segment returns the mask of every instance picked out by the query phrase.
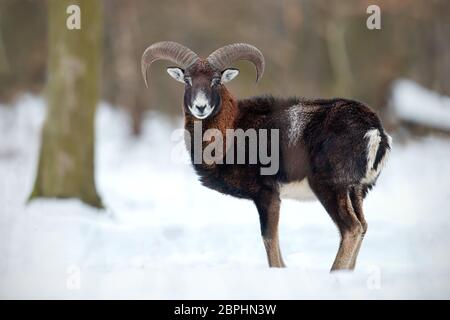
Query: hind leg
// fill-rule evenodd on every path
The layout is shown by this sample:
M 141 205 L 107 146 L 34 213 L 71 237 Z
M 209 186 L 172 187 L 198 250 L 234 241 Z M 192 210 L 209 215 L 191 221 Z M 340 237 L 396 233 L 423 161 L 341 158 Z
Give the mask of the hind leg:
M 312 182 L 311 186 L 322 204 L 330 216 L 337 226 L 340 234 L 340 245 L 336 257 L 332 266 L 331 271 L 345 269 L 353 270 L 358 248 L 362 240 L 363 228 L 353 208 L 350 197 L 350 188 L 317 183 Z
M 361 247 L 362 241 L 368 229 L 368 225 L 365 219 L 363 209 L 363 201 L 365 193 L 362 186 L 358 186 L 351 189 L 350 194 L 351 203 L 355 212 L 356 216 L 361 224 L 363 231 L 360 243 L 356 250 L 351 266 L 352 270 L 355 266 L 358 254 Z

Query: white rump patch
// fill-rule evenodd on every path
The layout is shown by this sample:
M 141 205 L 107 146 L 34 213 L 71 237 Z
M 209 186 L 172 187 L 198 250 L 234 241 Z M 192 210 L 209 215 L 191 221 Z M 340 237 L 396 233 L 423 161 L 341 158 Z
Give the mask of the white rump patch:
M 280 185 L 280 197 L 284 199 L 291 199 L 301 201 L 310 201 L 317 200 L 317 198 L 311 189 L 307 177 L 302 180 L 288 183 Z
M 390 150 L 386 150 L 386 152 L 378 165 L 376 171 L 373 167 L 381 140 L 381 136 L 378 129 L 372 129 L 365 133 L 364 138 L 368 139 L 367 150 L 367 169 L 365 177 L 360 182 L 369 184 L 374 182 L 378 176 L 381 170 L 384 166 L 386 161 L 388 158 Z M 391 145 L 392 139 L 389 135 L 387 135 L 388 139 L 388 144 Z

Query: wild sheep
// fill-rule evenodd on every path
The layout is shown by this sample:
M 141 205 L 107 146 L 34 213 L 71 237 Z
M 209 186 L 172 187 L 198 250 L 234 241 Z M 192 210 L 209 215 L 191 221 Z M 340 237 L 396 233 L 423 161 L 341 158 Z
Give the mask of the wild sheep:
M 146 73 L 150 64 L 159 59 L 169 60 L 182 68 L 174 67 L 166 69 L 172 78 L 185 84 L 184 101 L 185 129 L 192 134 L 196 124 L 201 126 L 203 130 L 212 129 L 219 130 L 224 138 L 228 129 L 278 130 L 279 136 L 279 171 L 270 175 L 261 175 L 262 162 L 241 164 L 194 162 L 193 141 L 188 146 L 194 167 L 201 181 L 205 186 L 225 194 L 252 200 L 256 205 L 260 219 L 261 232 L 270 267 L 284 267 L 278 237 L 280 198 L 302 199 L 312 197 L 320 201 L 338 228 L 341 237 L 340 244 L 332 269 L 353 269 L 367 226 L 363 211 L 363 201 L 368 191 L 374 186 L 391 148 L 391 138 L 384 130 L 379 118 L 368 106 L 356 101 L 338 98 L 330 99 L 276 98 L 268 95 L 238 100 L 230 94 L 224 84 L 237 76 L 239 71 L 230 67 L 236 60 L 247 60 L 255 64 L 258 81 L 264 72 L 265 63 L 263 55 L 256 47 L 242 43 L 228 45 L 218 49 L 204 59 L 186 47 L 174 42 L 161 42 L 150 45 L 144 52 L 141 62 L 144 79 L 147 85 Z M 224 148 L 220 157 L 225 157 L 229 149 Z M 202 148 L 206 148 L 209 144 L 203 141 Z M 247 145 L 244 152 L 250 153 Z

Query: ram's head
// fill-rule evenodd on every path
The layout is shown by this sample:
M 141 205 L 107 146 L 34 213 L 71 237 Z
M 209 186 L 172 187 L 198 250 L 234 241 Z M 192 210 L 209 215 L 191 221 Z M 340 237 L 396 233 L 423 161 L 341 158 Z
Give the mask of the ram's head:
M 222 47 L 213 52 L 205 59 L 201 58 L 194 52 L 188 48 L 175 42 L 166 41 L 153 44 L 146 49 L 142 57 L 141 64 L 142 72 L 146 86 L 147 84 L 147 69 L 154 61 L 164 59 L 175 63 L 178 67 L 168 67 L 167 71 L 171 77 L 180 82 L 185 84 L 184 103 L 185 110 L 189 112 L 198 119 L 204 119 L 214 115 L 220 111 L 221 105 L 221 85 L 232 80 L 239 74 L 239 70 L 231 67 L 234 62 L 238 60 L 247 60 L 253 63 L 256 67 L 257 81 L 260 79 L 264 71 L 265 64 L 263 55 L 257 48 L 251 45 L 242 43 L 233 44 Z

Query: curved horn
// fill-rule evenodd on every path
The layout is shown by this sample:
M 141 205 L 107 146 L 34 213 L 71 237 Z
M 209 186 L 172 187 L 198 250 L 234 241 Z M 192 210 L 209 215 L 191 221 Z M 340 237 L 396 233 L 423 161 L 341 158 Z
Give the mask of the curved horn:
M 169 41 L 155 43 L 148 47 L 144 52 L 141 59 L 141 69 L 145 84 L 148 88 L 147 81 L 147 69 L 154 61 L 162 59 L 171 61 L 184 68 L 185 69 L 194 63 L 199 59 L 196 53 L 184 46 L 178 43 Z
M 209 55 L 207 59 L 210 64 L 217 68 L 221 71 L 229 67 L 234 62 L 238 60 L 247 60 L 251 62 L 255 65 L 257 74 L 256 82 L 262 77 L 265 67 L 265 62 L 264 57 L 259 49 L 251 45 L 243 43 L 235 43 L 219 48 Z

